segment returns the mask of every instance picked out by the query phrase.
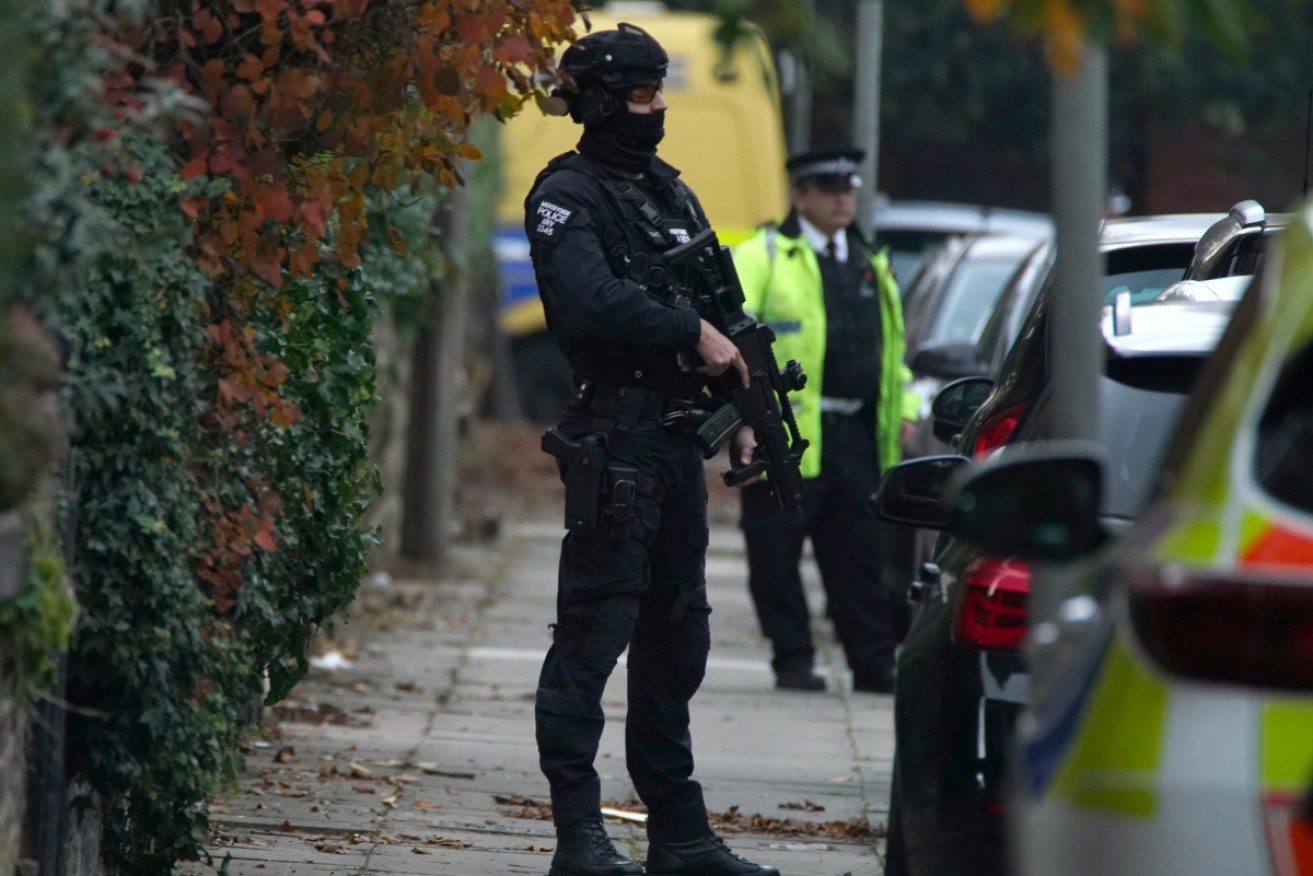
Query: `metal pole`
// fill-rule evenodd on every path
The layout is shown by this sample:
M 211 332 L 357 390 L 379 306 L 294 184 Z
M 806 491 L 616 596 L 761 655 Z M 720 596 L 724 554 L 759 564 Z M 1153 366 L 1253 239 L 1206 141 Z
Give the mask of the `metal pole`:
M 865 234 L 871 236 L 878 181 L 879 123 L 883 18 L 883 0 L 860 0 L 857 10 L 855 54 L 856 59 L 853 118 L 855 146 L 864 150 L 866 155 L 860 171 L 862 182 L 858 195 L 858 222 Z
M 810 135 L 812 112 L 812 98 L 810 76 L 803 59 L 795 52 L 785 52 L 782 58 L 782 72 L 786 72 L 790 97 L 789 106 L 787 139 L 790 154 L 797 154 L 807 151 L 810 147 Z
M 1094 440 L 1098 434 L 1098 381 L 1103 369 L 1100 323 L 1102 263 L 1098 243 L 1106 196 L 1108 75 L 1106 54 L 1099 48 L 1087 46 L 1080 68 L 1072 75 L 1054 74 L 1051 127 L 1053 197 L 1057 247 L 1053 312 L 1053 348 L 1061 353 L 1052 357 L 1055 416 L 1062 438 Z

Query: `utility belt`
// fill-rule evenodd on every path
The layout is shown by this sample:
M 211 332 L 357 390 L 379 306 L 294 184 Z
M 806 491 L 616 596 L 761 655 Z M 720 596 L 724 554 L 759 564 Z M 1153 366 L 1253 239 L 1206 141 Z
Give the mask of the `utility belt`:
M 633 532 L 639 495 L 660 502 L 660 486 L 654 477 L 608 457 L 608 443 L 614 431 L 632 431 L 642 419 L 659 423 L 674 403 L 670 396 L 653 389 L 635 386 L 616 387 L 585 380 L 580 386 L 575 401 L 592 407 L 594 414 L 592 432 L 572 440 L 551 427 L 542 437 L 541 449 L 556 458 L 562 470 L 565 487 L 565 527 L 574 534 L 601 535 L 618 542 L 628 539 Z
M 819 401 L 819 409 L 821 413 L 834 416 L 853 416 L 873 407 L 875 402 L 859 398 L 842 398 L 822 396 Z
M 726 400 L 676 398 L 658 390 L 639 386 L 617 387 L 585 380 L 581 385 L 575 401 L 593 408 L 592 432 L 572 440 L 551 427 L 542 437 L 541 449 L 556 458 L 563 471 L 565 486 L 565 527 L 574 533 L 603 534 L 619 542 L 631 535 L 638 495 L 660 502 L 661 489 L 655 478 L 632 467 L 608 458 L 607 447 L 612 433 L 631 431 L 642 421 L 652 421 L 670 433 L 691 436 L 705 458 L 711 459 L 743 424 L 736 405 Z

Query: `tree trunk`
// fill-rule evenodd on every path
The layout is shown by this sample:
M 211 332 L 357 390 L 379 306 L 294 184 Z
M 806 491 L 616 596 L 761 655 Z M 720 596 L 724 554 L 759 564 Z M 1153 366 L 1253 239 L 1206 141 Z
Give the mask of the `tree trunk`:
M 454 525 L 456 472 L 459 450 L 459 420 L 469 412 L 463 410 L 464 346 L 468 285 L 463 258 L 467 248 L 469 198 L 467 188 L 456 188 L 435 219 L 436 241 L 447 255 L 450 267 L 441 283 L 435 284 L 430 301 L 432 319 L 414 344 L 411 413 L 407 439 L 407 473 L 403 499 L 401 555 L 405 559 L 433 566 L 443 562 Z

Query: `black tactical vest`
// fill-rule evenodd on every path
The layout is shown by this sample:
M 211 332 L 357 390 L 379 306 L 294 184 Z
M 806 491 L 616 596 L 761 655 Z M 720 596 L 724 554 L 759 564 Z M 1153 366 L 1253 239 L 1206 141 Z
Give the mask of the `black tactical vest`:
M 572 152 L 554 158 L 536 178 L 532 191 L 550 174 L 566 169 L 587 175 L 605 195 L 600 201 L 605 214 L 598 217 L 604 252 L 613 272 L 642 286 L 647 294 L 662 301 L 674 303 L 680 294 L 664 264 L 663 253 L 701 231 L 707 224 L 690 190 L 677 178 L 670 178 L 667 185 L 655 191 L 649 180 L 633 181 L 618 177 L 584 155 Z M 635 385 L 655 388 L 673 396 L 692 397 L 700 394 L 705 378 L 696 371 L 684 371 L 680 366 L 677 348 L 659 345 L 631 345 L 598 338 L 565 338 L 558 332 L 558 339 L 576 376 L 611 385 Z M 547 296 L 542 296 L 548 309 L 549 328 L 553 323 Z

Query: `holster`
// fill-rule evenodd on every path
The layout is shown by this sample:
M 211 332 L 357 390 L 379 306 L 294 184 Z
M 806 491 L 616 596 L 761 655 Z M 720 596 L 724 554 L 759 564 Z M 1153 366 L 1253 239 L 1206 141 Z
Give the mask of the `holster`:
M 605 535 L 615 541 L 623 541 L 629 537 L 635 516 L 639 476 L 636 468 L 608 463 L 606 455 L 606 434 L 599 432 L 589 434 L 572 441 L 551 428 L 544 433 L 541 444 L 543 450 L 556 458 L 563 467 L 565 491 L 565 528 L 574 533 Z

